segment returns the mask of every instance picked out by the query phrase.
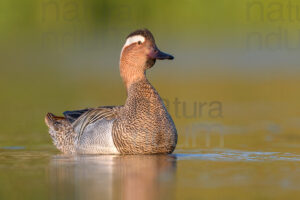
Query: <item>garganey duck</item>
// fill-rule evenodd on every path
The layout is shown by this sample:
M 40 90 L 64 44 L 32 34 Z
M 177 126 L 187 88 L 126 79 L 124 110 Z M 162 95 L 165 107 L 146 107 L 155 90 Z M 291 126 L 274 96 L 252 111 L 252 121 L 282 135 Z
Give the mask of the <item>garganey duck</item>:
M 128 35 L 125 44 L 122 49 L 120 59 L 120 74 L 123 80 L 127 90 L 127 98 L 124 106 L 105 106 L 80 110 L 63 112 L 64 117 L 59 117 L 49 113 L 45 116 L 45 122 L 49 128 L 49 132 L 54 144 L 61 152 L 71 154 L 165 154 L 173 152 L 177 143 L 177 131 L 173 121 L 157 91 L 149 82 L 146 77 L 146 70 L 154 66 L 156 59 L 162 60 L 167 59 L 172 60 L 174 57 L 159 50 L 156 45 L 152 33 L 146 29 L 141 30 L 137 30 Z

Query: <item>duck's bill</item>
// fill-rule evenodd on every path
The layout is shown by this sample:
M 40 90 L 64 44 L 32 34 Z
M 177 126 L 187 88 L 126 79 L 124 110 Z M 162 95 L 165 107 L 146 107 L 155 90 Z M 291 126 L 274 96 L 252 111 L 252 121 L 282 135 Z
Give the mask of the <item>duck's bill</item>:
M 151 53 L 150 57 L 153 59 L 157 59 L 162 60 L 166 59 L 173 60 L 174 58 L 172 55 L 165 53 L 161 51 L 160 51 L 157 47 L 153 53 Z

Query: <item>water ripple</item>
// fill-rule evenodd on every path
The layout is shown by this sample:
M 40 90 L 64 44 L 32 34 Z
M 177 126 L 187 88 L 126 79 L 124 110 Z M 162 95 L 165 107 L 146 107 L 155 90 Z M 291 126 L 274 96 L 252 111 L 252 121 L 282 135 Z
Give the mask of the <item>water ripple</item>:
M 300 155 L 295 154 L 291 153 L 271 152 L 239 151 L 234 150 L 216 151 L 206 151 L 200 152 L 199 150 L 197 151 L 180 151 L 179 149 L 178 153 L 175 154 L 178 160 L 198 160 L 219 161 L 230 161 L 234 162 L 247 161 L 261 162 L 262 161 L 300 161 Z

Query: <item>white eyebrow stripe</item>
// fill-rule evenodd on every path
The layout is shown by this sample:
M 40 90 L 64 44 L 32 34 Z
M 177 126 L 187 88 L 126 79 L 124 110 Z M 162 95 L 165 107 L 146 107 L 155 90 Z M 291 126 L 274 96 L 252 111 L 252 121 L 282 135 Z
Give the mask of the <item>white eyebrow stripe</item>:
M 135 35 L 135 36 L 130 37 L 127 39 L 125 44 L 124 47 L 126 47 L 130 45 L 139 41 L 143 42 L 142 43 L 146 40 L 145 39 L 143 36 L 139 35 Z
M 145 37 L 141 35 L 136 35 L 128 38 L 127 39 L 121 51 L 121 55 L 122 57 L 123 50 L 128 46 L 139 41 L 141 41 L 143 43 L 145 41 Z

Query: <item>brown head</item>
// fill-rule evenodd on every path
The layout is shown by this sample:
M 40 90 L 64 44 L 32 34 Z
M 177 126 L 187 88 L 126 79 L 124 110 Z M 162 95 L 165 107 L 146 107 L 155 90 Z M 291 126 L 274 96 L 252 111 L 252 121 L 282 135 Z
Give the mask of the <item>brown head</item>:
M 141 30 L 137 30 L 133 32 L 127 36 L 126 41 L 123 47 L 121 52 L 120 65 L 120 73 L 122 78 L 125 83 L 128 89 L 131 84 L 140 80 L 145 79 L 145 71 L 150 68 L 154 65 L 157 59 L 161 60 L 166 59 L 171 60 L 175 58 L 171 55 L 170 55 L 159 50 L 156 44 L 153 36 L 151 32 L 145 28 Z

